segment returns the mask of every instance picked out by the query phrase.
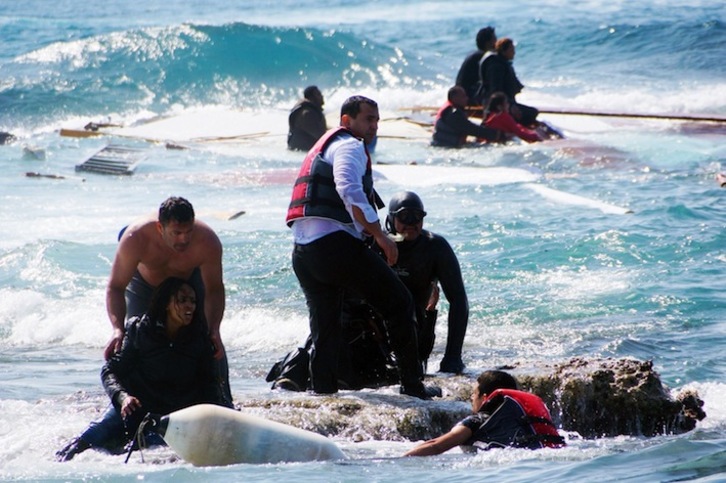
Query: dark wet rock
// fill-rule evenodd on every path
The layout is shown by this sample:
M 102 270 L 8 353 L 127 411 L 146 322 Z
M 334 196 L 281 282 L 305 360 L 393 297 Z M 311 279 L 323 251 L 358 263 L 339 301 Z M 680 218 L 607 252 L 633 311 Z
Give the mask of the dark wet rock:
M 705 415 L 702 409 L 703 402 L 694 390 L 683 391 L 674 399 L 652 367 L 652 362 L 629 359 L 597 359 L 575 358 L 567 362 L 530 368 L 517 365 L 505 369 L 516 376 L 522 388 L 538 394 L 549 407 L 556 425 L 563 430 L 575 432 L 586 438 L 609 437 L 619 435 L 653 436 L 659 434 L 676 434 L 691 430 Z M 445 432 L 471 412 L 470 397 L 477 373 L 468 375 L 428 377 L 426 382 L 435 384 L 442 388 L 445 397 L 427 401 L 397 394 L 398 386 L 378 390 L 342 391 L 333 397 L 275 390 L 261 398 L 244 400 L 237 404 L 241 410 L 323 434 L 355 441 L 370 440 L 390 440 L 394 441 L 430 439 Z
M 593 359 L 575 358 L 565 363 L 554 365 L 552 373 L 546 376 L 518 376 L 524 387 L 540 395 L 549 407 L 556 425 L 567 431 L 574 431 L 587 438 L 622 435 L 634 435 L 653 436 L 659 434 L 678 434 L 693 429 L 697 421 L 706 417 L 701 408 L 703 404 L 695 391 L 688 391 L 674 400 L 653 368 L 652 361 L 642 361 L 631 359 Z

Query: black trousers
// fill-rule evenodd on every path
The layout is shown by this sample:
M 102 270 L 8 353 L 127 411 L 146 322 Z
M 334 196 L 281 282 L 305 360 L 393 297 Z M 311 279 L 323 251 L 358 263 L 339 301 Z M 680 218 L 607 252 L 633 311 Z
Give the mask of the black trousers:
M 292 256 L 293 268 L 305 295 L 309 311 L 311 336 L 313 340 L 310 365 L 312 389 L 317 393 L 335 393 L 338 388 L 337 368 L 342 338 L 341 317 L 343 298 L 346 291 L 358 294 L 373 306 L 387 322 L 392 350 L 398 362 L 402 387 L 415 387 L 421 384 L 423 373 L 417 352 L 417 337 L 414 307 L 412 296 L 383 258 L 358 239 L 342 231 L 338 231 L 305 245 L 295 245 Z

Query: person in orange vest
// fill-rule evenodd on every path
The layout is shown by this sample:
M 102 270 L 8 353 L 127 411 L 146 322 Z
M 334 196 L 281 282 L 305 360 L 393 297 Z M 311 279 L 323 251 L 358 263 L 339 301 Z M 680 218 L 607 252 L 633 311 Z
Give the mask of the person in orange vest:
M 456 446 L 462 445 L 471 449 L 488 449 L 509 446 L 534 449 L 546 447 L 560 447 L 565 445 L 565 441 L 558 433 L 552 421 L 549 411 L 540 398 L 532 393 L 518 390 L 518 384 L 514 377 L 504 371 L 490 370 L 482 373 L 476 381 L 471 399 L 474 413 L 455 425 L 448 433 L 424 442 L 407 452 L 404 456 L 424 456 L 440 454 Z

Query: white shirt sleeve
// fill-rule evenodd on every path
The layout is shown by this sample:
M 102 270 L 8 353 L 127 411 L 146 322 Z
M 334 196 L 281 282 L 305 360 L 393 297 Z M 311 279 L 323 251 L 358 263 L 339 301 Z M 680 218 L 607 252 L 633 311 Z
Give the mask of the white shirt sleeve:
M 377 212 L 371 205 L 363 189 L 362 179 L 365 174 L 367 166 L 367 155 L 362 141 L 350 136 L 343 136 L 332 143 L 325 152 L 325 161 L 333 163 L 333 173 L 337 192 L 343 201 L 346 209 L 350 215 L 354 219 L 352 207 L 357 206 L 365 216 L 366 221 L 373 223 L 379 220 Z M 364 228 L 354 221 L 359 232 Z

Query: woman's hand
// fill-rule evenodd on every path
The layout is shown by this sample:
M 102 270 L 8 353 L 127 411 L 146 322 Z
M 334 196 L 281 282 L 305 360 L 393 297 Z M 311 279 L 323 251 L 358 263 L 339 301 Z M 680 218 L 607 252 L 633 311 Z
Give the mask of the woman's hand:
M 142 407 L 141 403 L 138 399 L 133 396 L 128 395 L 124 400 L 121 406 L 121 415 L 124 419 L 129 416 L 136 410 Z

